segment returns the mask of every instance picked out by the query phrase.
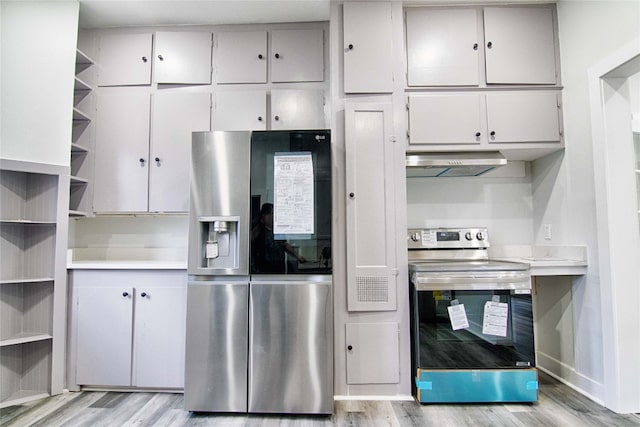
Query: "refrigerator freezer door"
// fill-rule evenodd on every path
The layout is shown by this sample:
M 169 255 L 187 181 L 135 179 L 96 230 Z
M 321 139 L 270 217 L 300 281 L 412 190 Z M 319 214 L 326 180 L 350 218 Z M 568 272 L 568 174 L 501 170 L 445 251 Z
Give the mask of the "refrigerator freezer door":
M 195 411 L 228 412 L 247 412 L 247 356 L 248 334 L 248 283 L 238 282 L 219 283 L 207 282 L 189 282 L 187 293 L 187 321 L 185 391 L 184 398 L 186 410 Z
M 251 282 L 250 298 L 249 412 L 270 413 L 300 413 L 329 414 L 333 412 L 333 325 L 331 319 L 331 282 L 320 283 L 302 282 L 261 283 Z

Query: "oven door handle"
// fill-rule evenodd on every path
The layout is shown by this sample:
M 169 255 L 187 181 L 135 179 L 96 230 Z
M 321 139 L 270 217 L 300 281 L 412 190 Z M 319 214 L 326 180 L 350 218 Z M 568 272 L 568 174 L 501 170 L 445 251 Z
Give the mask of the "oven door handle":
M 531 282 L 529 272 L 519 272 L 501 272 L 499 275 L 494 272 L 489 274 L 485 273 L 472 273 L 456 274 L 455 272 L 437 273 L 412 273 L 411 280 L 417 291 L 451 290 L 531 290 Z

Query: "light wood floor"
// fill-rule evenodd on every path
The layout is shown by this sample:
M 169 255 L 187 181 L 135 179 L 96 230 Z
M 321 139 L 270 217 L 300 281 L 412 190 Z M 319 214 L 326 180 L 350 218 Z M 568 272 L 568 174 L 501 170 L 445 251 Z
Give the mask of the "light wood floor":
M 410 401 L 336 401 L 333 416 L 282 416 L 230 415 L 191 413 L 183 410 L 183 396 L 179 394 L 151 393 L 71 392 L 23 405 L 0 409 L 0 426 L 7 426 L 173 426 L 326 426 L 357 427 L 380 426 L 453 426 L 542 426 L 546 427 L 631 426 L 640 426 L 640 415 L 619 415 L 606 409 L 546 375 L 541 372 L 539 400 L 536 404 L 509 404 L 423 405 Z

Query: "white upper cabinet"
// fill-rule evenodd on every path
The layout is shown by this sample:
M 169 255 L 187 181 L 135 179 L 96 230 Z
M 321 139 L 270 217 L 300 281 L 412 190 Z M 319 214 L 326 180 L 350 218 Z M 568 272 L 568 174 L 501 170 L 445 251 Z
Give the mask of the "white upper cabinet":
M 501 7 L 486 7 L 484 11 L 486 68 L 487 83 L 506 84 L 526 83 L 533 84 L 556 84 L 556 74 L 555 51 L 553 16 L 551 8 Z
M 490 143 L 531 142 L 560 142 L 559 99 L 557 93 L 530 91 L 532 92 L 506 93 L 486 93 L 487 123 Z
M 96 151 L 94 177 L 94 194 L 93 207 L 95 212 L 139 212 L 147 210 L 149 159 L 149 132 L 150 100 L 149 93 L 119 89 L 118 93 L 97 96 Z
M 413 9 L 406 12 L 408 81 L 408 86 L 451 86 L 462 85 L 477 86 L 479 82 L 479 60 L 478 55 L 480 44 L 478 34 L 478 9 Z
M 343 30 L 344 38 L 343 42 L 344 74 L 344 93 L 393 93 L 393 63 L 392 34 L 392 21 L 391 2 L 346 2 L 343 6 Z
M 412 87 L 421 86 L 477 86 L 497 84 L 536 84 L 557 85 L 554 14 L 552 8 L 547 6 L 517 7 L 408 8 L 406 13 L 407 73 L 407 85 Z
M 324 52 L 323 29 L 291 29 L 289 30 L 272 30 L 271 35 L 271 82 L 319 82 L 324 81 Z
M 154 81 L 161 84 L 211 84 L 212 33 L 208 32 L 157 32 L 155 36 Z
M 100 38 L 99 47 L 98 86 L 145 85 L 151 84 L 151 72 L 152 34 L 124 34 L 104 35 Z
M 235 31 L 233 32 L 220 32 L 216 34 L 216 53 L 215 57 L 216 67 L 216 83 L 267 83 L 267 31 Z
M 305 129 L 323 129 L 327 126 L 325 124 L 324 101 L 324 92 L 321 90 L 310 90 L 282 89 L 282 90 L 271 90 L 271 129 L 274 130 L 294 129 L 298 130 Z
M 187 212 L 189 204 L 189 185 L 192 131 L 210 131 L 210 113 L 211 99 L 209 93 L 160 93 L 152 95 L 151 140 L 149 154 L 149 194 L 148 211 L 153 212 Z
M 215 96 L 212 125 L 212 130 L 217 131 L 260 130 L 266 130 L 268 118 L 267 115 L 267 92 L 264 90 L 236 90 L 232 91 L 216 91 Z
M 410 141 L 414 144 L 480 144 L 483 131 L 487 126 L 483 124 L 482 105 L 483 98 L 474 93 L 442 93 L 419 96 L 413 95 L 409 97 L 409 117 Z

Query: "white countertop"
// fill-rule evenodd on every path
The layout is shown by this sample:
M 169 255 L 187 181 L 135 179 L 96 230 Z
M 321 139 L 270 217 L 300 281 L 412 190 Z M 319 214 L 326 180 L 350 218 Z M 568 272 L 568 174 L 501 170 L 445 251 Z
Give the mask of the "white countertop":
M 587 248 L 583 246 L 506 246 L 490 247 L 489 252 L 492 259 L 524 263 L 529 264 L 531 276 L 583 275 L 587 273 L 588 264 L 587 259 Z
M 67 269 L 139 269 L 143 270 L 156 269 L 187 269 L 187 248 L 122 248 L 79 248 L 69 249 L 67 255 Z

